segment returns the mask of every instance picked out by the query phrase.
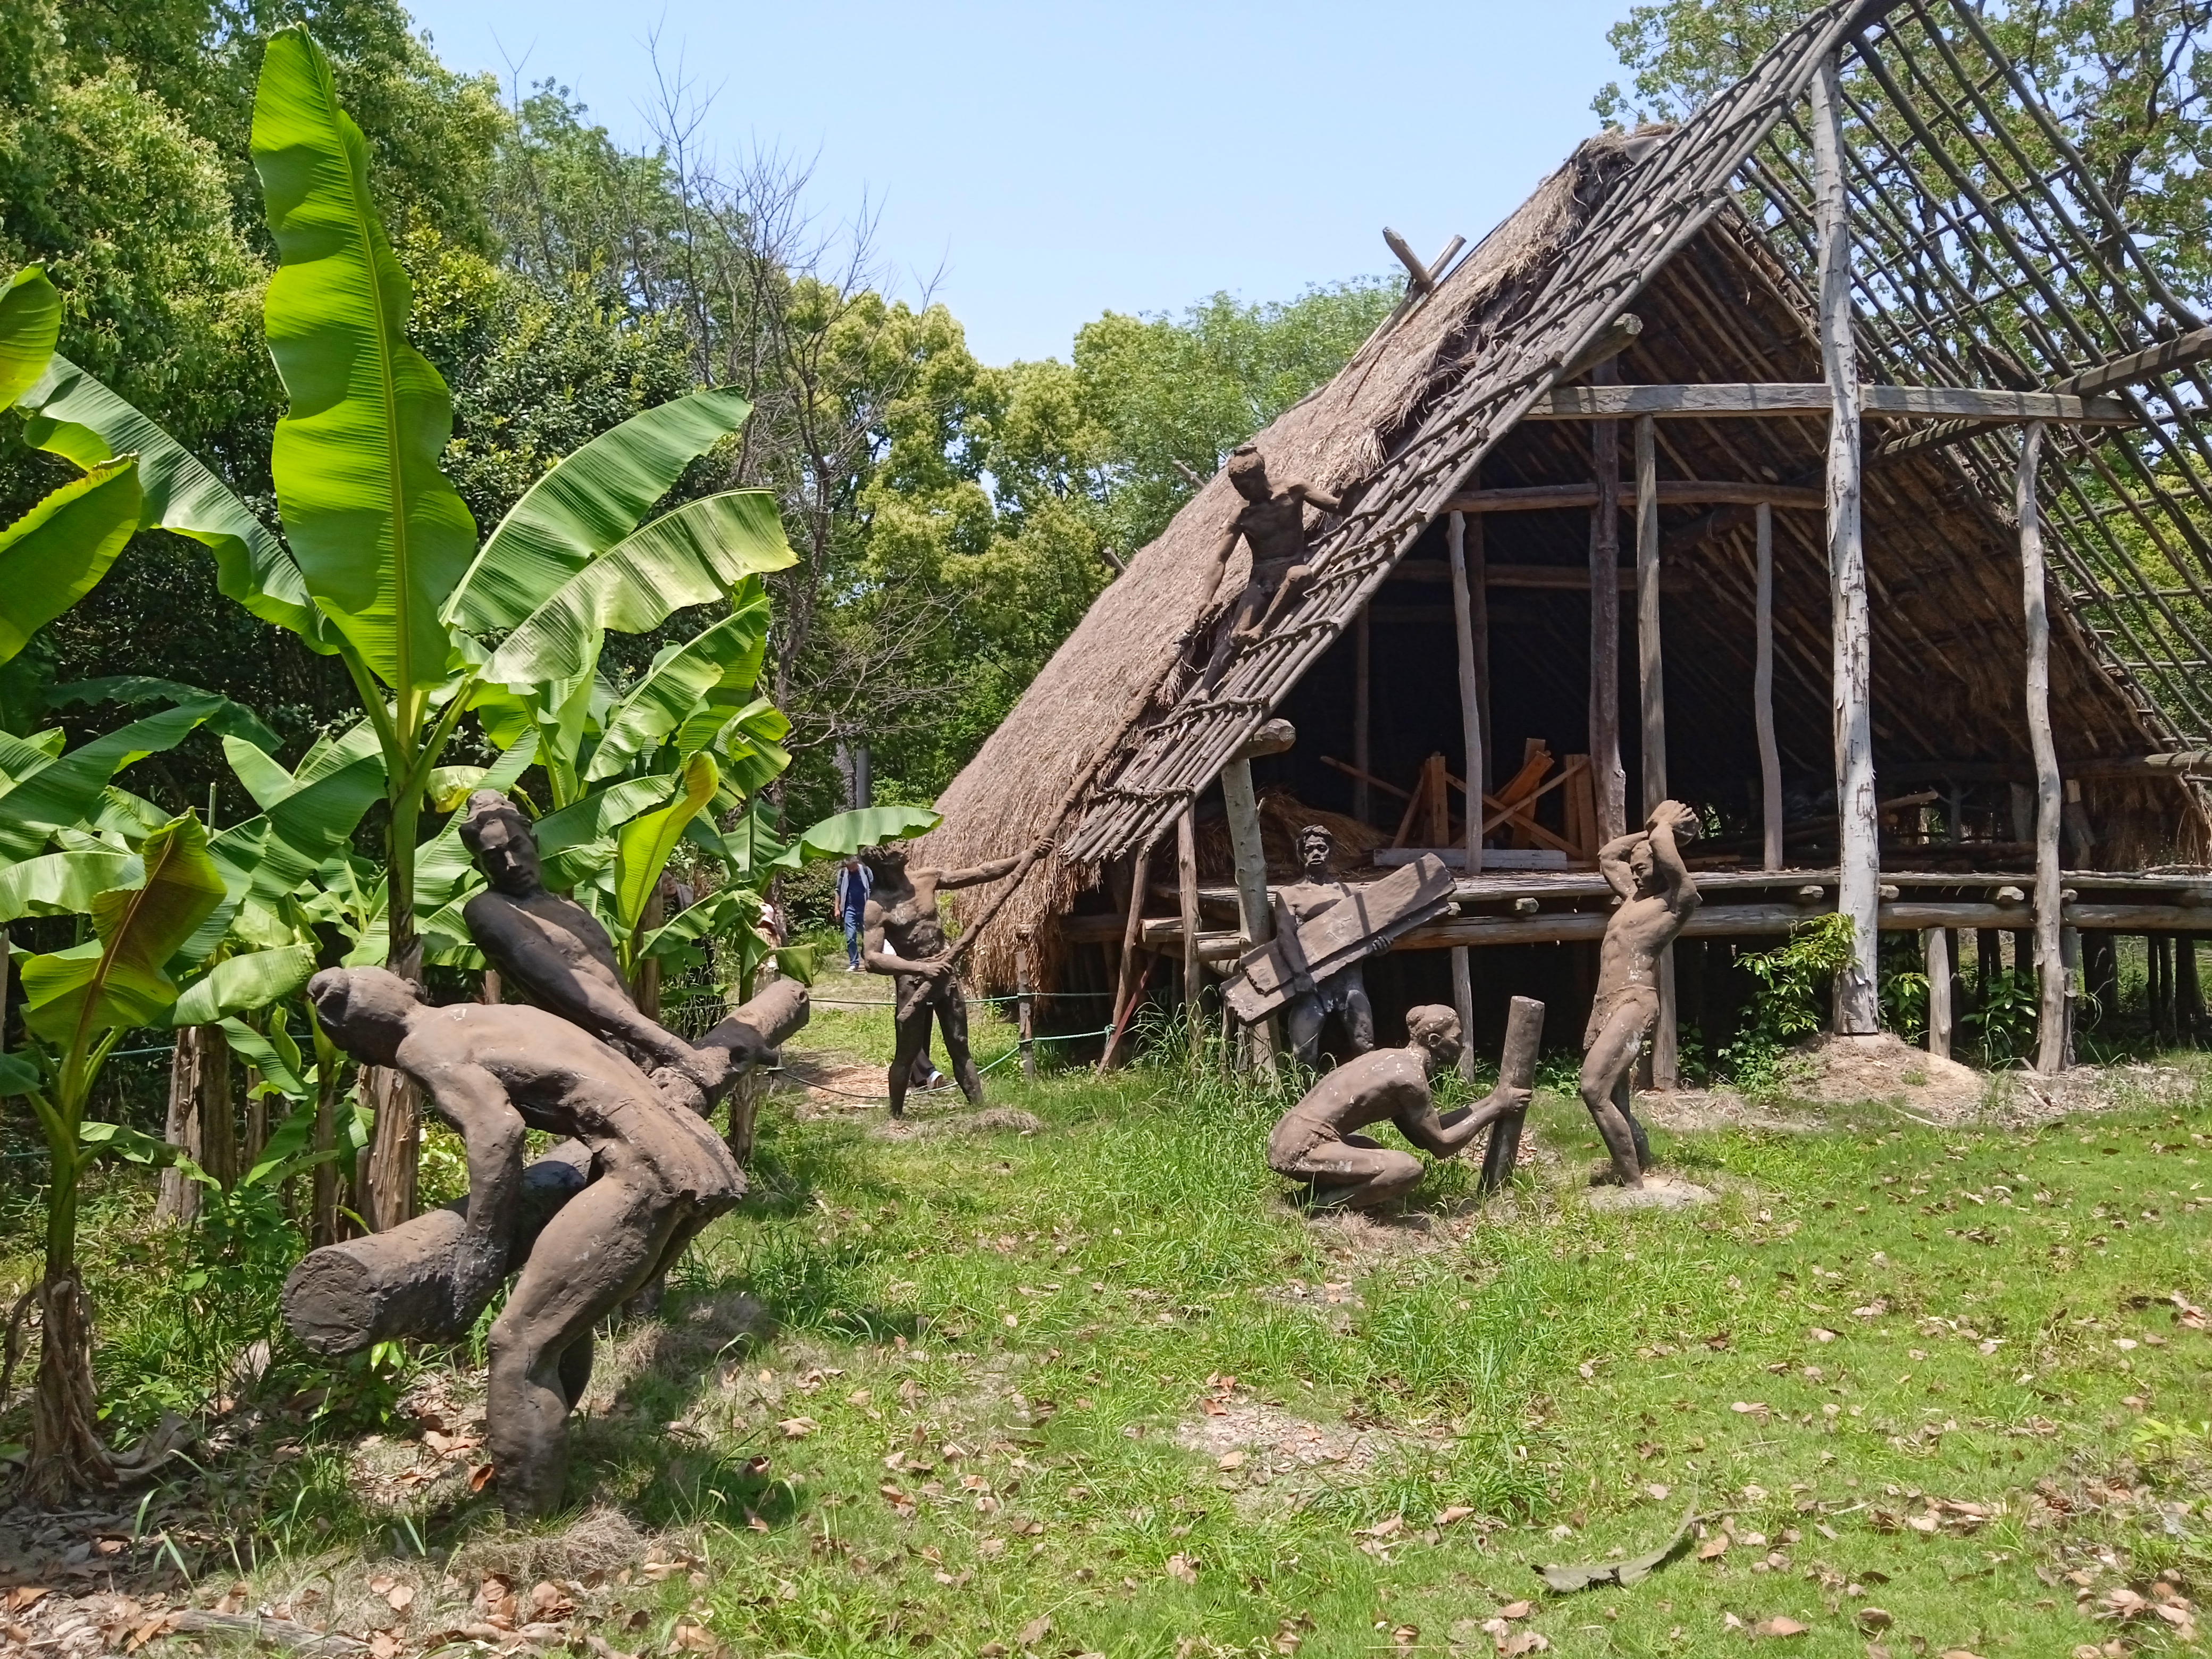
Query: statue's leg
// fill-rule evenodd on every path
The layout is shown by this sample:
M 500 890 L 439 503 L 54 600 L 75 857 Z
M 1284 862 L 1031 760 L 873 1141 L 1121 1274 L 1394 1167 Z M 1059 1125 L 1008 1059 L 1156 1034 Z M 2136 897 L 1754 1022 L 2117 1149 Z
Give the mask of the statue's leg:
M 597 1320 L 647 1281 L 684 1216 L 648 1176 L 604 1175 L 564 1206 L 541 1235 L 489 1338 L 488 1438 L 504 1509 L 517 1517 L 544 1516 L 558 1507 L 565 1484 L 570 1349 L 588 1337 Z
M 1645 1129 L 1633 1112 L 1632 1064 L 1615 1083 L 1613 1097 L 1614 1106 L 1628 1124 L 1635 1149 L 1640 1170 L 1647 1172 L 1654 1166 Z
M 560 1386 L 572 1412 L 579 1406 L 588 1385 L 593 1363 L 594 1346 L 592 1333 L 588 1328 L 583 1334 L 576 1338 L 561 1355 L 558 1370 Z
M 1614 1175 L 1626 1188 L 1641 1187 L 1641 1165 L 1633 1129 L 1612 1099 L 1614 1089 L 1633 1063 L 1647 1022 L 1646 1010 L 1628 1000 L 1613 1010 L 1588 1048 L 1579 1081 L 1579 1092 L 1608 1150 Z
M 973 1060 L 969 1038 L 966 1007 L 957 981 L 948 980 L 936 998 L 937 1016 L 948 1054 L 948 1061 L 964 1097 L 972 1105 L 982 1104 L 983 1094 L 980 1074 Z
M 1320 1043 L 1326 1017 L 1316 996 L 1306 995 L 1294 998 L 1284 1009 L 1286 1034 L 1292 1050 L 1298 1061 L 1310 1069 L 1317 1069 L 1320 1054 Z
M 912 1070 L 917 1056 L 927 1050 L 931 1026 L 931 998 L 924 998 L 909 1006 L 902 1002 L 903 1011 L 897 1016 L 895 1054 L 890 1067 L 888 1080 L 890 1116 L 902 1118 Z
M 1218 624 L 1213 652 L 1201 676 L 1201 684 L 1210 695 L 1243 646 L 1255 635 L 1257 623 L 1267 608 L 1268 594 L 1258 581 L 1249 580 L 1232 611 Z
M 1371 1052 L 1375 1046 L 1374 1017 L 1371 1004 L 1364 982 L 1364 976 L 1356 967 L 1349 971 L 1352 981 L 1347 985 L 1344 1000 L 1343 1018 L 1349 1043 L 1355 1055 Z
M 1421 1180 L 1425 1170 L 1419 1159 L 1402 1151 L 1382 1147 L 1362 1136 L 1320 1142 L 1282 1173 L 1308 1182 L 1311 1206 L 1317 1208 L 1370 1208 L 1384 1205 L 1412 1190 Z

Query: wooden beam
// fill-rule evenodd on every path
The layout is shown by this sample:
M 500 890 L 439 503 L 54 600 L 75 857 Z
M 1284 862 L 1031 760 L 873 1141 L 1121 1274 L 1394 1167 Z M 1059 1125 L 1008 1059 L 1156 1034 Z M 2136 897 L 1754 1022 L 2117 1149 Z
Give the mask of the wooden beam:
M 1635 342 L 1644 327 L 1641 319 L 1632 313 L 1624 313 L 1609 325 L 1588 346 L 1562 364 L 1557 378 L 1562 381 L 1575 380 L 1595 368 L 1599 363 L 1616 357 Z
M 1830 415 L 1826 479 L 1832 628 L 1832 708 L 1840 830 L 1838 911 L 1850 919 L 1854 930 L 1852 961 L 1835 975 L 1836 1028 L 1840 1035 L 1869 1035 L 1879 1030 L 1877 986 L 1879 853 L 1878 815 L 1872 752 L 1870 629 L 1860 511 L 1861 463 L 1857 382 L 1850 285 L 1850 239 L 1844 167 L 1844 143 L 1838 58 L 1831 54 L 1818 65 L 1810 87 L 1817 223 L 1819 331 Z
M 1756 510 L 1755 659 L 1753 685 L 1754 716 L 1760 765 L 1763 831 L 1762 868 L 1773 871 L 1782 867 L 1784 820 L 1779 758 L 1773 708 L 1772 521 L 1770 509 L 1762 503 Z
M 1510 565 L 1485 563 L 1487 586 L 1498 589 L 1563 591 L 1587 591 L 1589 580 L 1588 566 Z M 1449 562 L 1424 560 L 1401 563 L 1391 571 L 1389 580 L 1395 582 L 1440 585 L 1451 580 Z M 1637 573 L 1629 566 L 1616 569 L 1616 586 L 1624 591 L 1634 588 Z M 1468 515 L 1476 527 L 1481 523 L 1479 515 Z
M 1707 418 L 1717 416 L 1814 417 L 1829 412 L 1832 400 L 1826 382 L 1715 382 L 1557 387 L 1523 418 L 1534 421 L 1622 418 L 1648 416 L 1661 418 Z M 2040 421 L 2086 425 L 2133 425 L 2136 418 L 2121 399 L 1998 389 L 1869 385 L 1856 387 L 1850 405 L 1853 417 L 1955 420 L 2004 423 Z
M 2212 357 L 2212 326 L 2192 331 L 2146 349 L 2124 356 L 2085 369 L 2051 386 L 2049 391 L 2085 397 L 2151 381 Z
M 2036 775 L 2034 839 L 2036 848 L 2036 961 L 2040 997 L 2037 1070 L 2046 1074 L 2062 1070 L 2066 1061 L 2067 975 L 2062 958 L 2060 854 L 2063 788 L 2050 717 L 2050 631 L 2037 475 L 2045 428 L 2033 422 L 2023 428 L 2015 483 L 2015 505 L 2020 539 L 2027 650 L 2025 703 Z
M 1625 774 L 1620 757 L 1619 724 L 1619 448 L 1617 420 L 1601 417 L 1593 424 L 1593 455 L 1598 496 L 1593 508 L 1588 568 L 1590 638 L 1587 725 L 1601 844 L 1624 834 L 1626 823 Z M 1607 391 L 1618 374 L 1615 364 L 1609 359 L 1593 370 L 1594 391 Z
M 1657 483 L 1658 501 L 1662 507 L 1717 504 L 1751 505 L 1764 501 L 1790 509 L 1820 510 L 1826 507 L 1822 490 L 1749 482 L 1664 480 Z M 1598 492 L 1595 483 L 1542 485 L 1478 490 L 1446 501 L 1445 510 L 1472 514 L 1565 509 L 1595 506 Z
M 1486 557 L 1486 533 L 1483 520 L 1478 515 L 1468 525 L 1466 550 L 1468 592 L 1474 662 L 1479 738 L 1483 759 L 1481 772 L 1469 775 L 1475 787 L 1487 794 L 1496 764 L 1492 743 L 1492 717 L 1487 591 L 1490 568 Z
M 1248 949 L 1272 940 L 1273 931 L 1261 829 L 1249 759 L 1240 756 L 1224 765 L 1220 776 L 1226 817 L 1230 830 L 1243 943 Z M 1271 1075 L 1274 1070 L 1274 1054 L 1270 1022 L 1263 1021 L 1250 1030 L 1255 1057 L 1260 1069 Z
M 1645 818 L 1667 795 L 1668 783 L 1661 623 L 1660 558 L 1655 420 L 1645 415 L 1636 422 L 1634 454 L 1637 484 L 1636 547 L 1642 794 Z M 1654 1089 L 1671 1092 L 1678 1085 L 1679 1017 L 1674 947 L 1670 941 L 1658 962 L 1658 1012 L 1652 1038 L 1651 1078 Z
M 1194 835 L 1194 803 L 1188 805 L 1177 819 L 1177 885 L 1178 915 L 1183 938 L 1183 986 L 1188 1034 L 1194 1056 L 1197 1054 L 1200 1009 L 1204 981 L 1198 947 L 1200 929 L 1200 898 Z
M 1354 763 L 1361 775 L 1354 780 L 1352 816 L 1364 825 L 1371 822 L 1372 804 L 1371 787 L 1365 775 L 1371 771 L 1370 730 L 1371 713 L 1371 673 L 1370 607 L 1363 605 L 1354 623 L 1355 659 L 1352 743 Z
M 1466 556 L 1467 517 L 1455 512 L 1448 517 L 1446 542 L 1451 575 L 1460 710 L 1462 726 L 1464 778 L 1480 780 L 1486 775 L 1470 593 Z M 1481 872 L 1482 812 L 1472 809 L 1465 814 L 1467 869 L 1471 875 Z
M 1099 1076 L 1116 1065 L 1133 1011 L 1138 954 L 1143 924 L 1142 912 L 1148 895 L 1148 875 L 1153 842 L 1147 842 L 1136 854 L 1120 959 L 1113 1018 L 1108 1039 L 1096 1070 Z

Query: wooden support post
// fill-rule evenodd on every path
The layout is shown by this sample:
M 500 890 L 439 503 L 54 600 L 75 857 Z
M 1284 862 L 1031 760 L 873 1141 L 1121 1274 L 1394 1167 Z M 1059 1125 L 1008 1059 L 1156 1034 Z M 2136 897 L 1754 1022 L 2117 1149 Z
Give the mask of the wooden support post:
M 1468 774 L 1469 781 L 1486 793 L 1491 791 L 1495 761 L 1492 738 L 1492 710 L 1487 599 L 1488 582 L 1485 522 L 1481 515 L 1474 515 L 1468 526 L 1465 582 L 1469 605 L 1479 738 L 1482 759 L 1480 770 Z
M 2064 977 L 2063 1037 L 2061 1060 L 2062 1066 L 2070 1066 L 2075 1063 L 2075 1043 L 2081 975 L 2081 951 L 2080 930 L 2071 927 L 2063 927 L 2060 934 L 2060 961 Z
M 1832 622 L 1832 690 L 1840 842 L 1838 911 L 1854 925 L 1853 959 L 1836 977 L 1836 1025 L 1841 1035 L 1871 1035 L 1879 1030 L 1876 928 L 1880 879 L 1877 801 L 1872 750 L 1870 630 L 1861 524 L 1860 393 L 1856 376 L 1850 283 L 1850 241 L 1844 164 L 1843 112 L 1838 58 L 1830 55 L 1819 64 L 1811 86 L 1812 126 L 1818 218 L 1819 330 L 1830 409 L 1826 489 Z
M 2036 775 L 2034 823 L 2036 940 L 2035 956 L 2040 996 L 2040 1018 L 2037 1070 L 2048 1074 L 2063 1067 L 2068 1043 L 2068 974 L 2061 957 L 2061 839 L 2063 794 L 2050 717 L 2050 632 L 2038 489 L 2038 469 L 2045 428 L 2038 421 L 2024 426 L 2016 477 L 2015 504 L 2020 538 L 2027 648 L 2026 709 Z
M 1021 1068 L 1025 1077 L 1034 1079 L 1036 1074 L 1034 1043 L 1035 1032 L 1033 987 L 1031 979 L 1033 930 L 1024 927 L 1018 931 L 1016 951 L 1016 979 L 1018 1046 Z
M 1249 760 L 1239 758 L 1226 763 L 1220 775 L 1226 817 L 1230 828 L 1243 945 L 1247 950 L 1273 939 L 1273 933 L 1261 829 Z M 1271 1074 L 1275 1069 L 1272 1022 L 1263 1021 L 1250 1029 L 1253 1057 L 1258 1068 Z
M 1771 504 L 1761 501 L 1755 507 L 1756 561 L 1754 714 L 1760 768 L 1763 823 L 1763 869 L 1777 871 L 1782 867 L 1784 820 L 1778 748 L 1774 722 L 1772 598 L 1773 575 Z
M 1926 1048 L 1932 1057 L 1951 1058 L 1953 1028 L 1952 988 L 1948 931 L 1939 927 L 1927 929 L 1923 936 L 1925 972 L 1928 982 L 1928 1001 Z
M 1177 817 L 1177 857 L 1178 912 L 1183 939 L 1183 990 L 1194 1054 L 1196 1050 L 1199 1012 L 1204 982 L 1199 942 L 1200 925 L 1194 832 L 1194 800 Z
M 2176 936 L 2176 982 L 2181 1041 L 2191 1046 L 2201 1046 L 2205 1037 L 2206 1012 L 2201 983 L 2197 955 L 2199 935 L 2185 933 Z
M 1136 854 L 1124 929 L 1112 1025 L 1097 1070 L 1101 1075 L 1118 1062 L 1133 1022 L 1132 1018 L 1142 928 L 1142 913 L 1146 899 L 1152 843 L 1147 842 Z
M 1617 420 L 1601 419 L 1593 422 L 1593 455 L 1599 498 L 1593 512 L 1589 553 L 1590 654 L 1588 721 L 1589 750 L 1601 844 L 1626 832 L 1626 787 L 1619 733 L 1619 438 Z M 1609 359 L 1592 370 L 1593 384 L 1617 383 L 1617 365 Z
M 1372 773 L 1370 745 L 1371 716 L 1371 676 L 1370 629 L 1368 608 L 1363 605 L 1354 623 L 1355 657 L 1352 745 L 1353 764 L 1362 775 Z M 1364 825 L 1371 822 L 1372 787 L 1364 775 L 1354 779 L 1352 817 Z
M 1637 479 L 1636 554 L 1642 798 L 1645 817 L 1668 796 L 1668 778 L 1661 623 L 1661 580 L 1655 424 L 1651 416 L 1638 416 L 1634 430 L 1634 457 Z M 1651 1087 L 1661 1091 L 1673 1091 L 1679 1083 L 1679 1008 L 1674 945 L 1670 943 L 1662 953 L 1657 965 L 1659 1006 L 1651 1045 Z
M 1468 781 L 1465 833 L 1466 873 L 1471 879 L 1481 874 L 1483 817 L 1480 780 L 1486 776 L 1486 753 L 1473 621 L 1472 595 L 1466 556 L 1467 517 L 1453 512 L 1447 525 L 1447 544 L 1451 572 L 1464 761 L 1463 777 Z M 1455 946 L 1451 953 L 1455 1004 L 1462 1030 L 1461 1075 L 1471 1083 L 1474 1073 L 1472 969 L 1468 946 Z

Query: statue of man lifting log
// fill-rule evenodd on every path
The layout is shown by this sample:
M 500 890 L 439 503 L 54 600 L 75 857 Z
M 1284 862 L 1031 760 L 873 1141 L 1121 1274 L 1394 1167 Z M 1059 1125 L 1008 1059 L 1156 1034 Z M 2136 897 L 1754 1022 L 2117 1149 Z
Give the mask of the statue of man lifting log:
M 1696 814 L 1680 803 L 1667 799 L 1653 809 L 1645 829 L 1610 841 L 1599 852 L 1599 869 L 1620 901 L 1607 923 L 1601 948 L 1599 981 L 1585 1034 L 1579 1092 L 1608 1149 L 1613 1177 L 1626 1188 L 1640 1188 L 1651 1159 L 1646 1134 L 1632 1110 L 1631 1074 L 1644 1038 L 1652 1030 L 1659 1012 L 1659 964 L 1664 953 L 1702 901 L 1679 849 L 1678 838 L 1696 832 Z
M 1404 1047 L 1380 1049 L 1352 1059 L 1323 1077 L 1276 1125 L 1269 1138 L 1267 1157 L 1270 1169 L 1304 1184 L 1314 1207 L 1376 1208 L 1404 1195 L 1419 1183 L 1425 1167 L 1418 1158 L 1356 1133 L 1368 1125 L 1389 1120 L 1413 1145 L 1439 1158 L 1453 1156 L 1497 1120 L 1527 1109 L 1545 1011 L 1542 1002 L 1516 996 L 1511 1005 L 1499 1082 L 1483 1103 L 1439 1115 L 1433 1106 L 1431 1079 L 1458 1061 L 1462 1041 L 1457 1015 L 1441 1005 L 1415 1006 L 1407 1015 L 1408 1041 Z
M 906 848 L 895 843 L 869 848 L 860 854 L 873 878 L 865 905 L 863 964 L 870 972 L 893 976 L 895 997 L 896 1045 L 888 1078 L 890 1116 L 902 1117 L 913 1066 L 927 1050 L 933 1018 L 941 1030 L 954 1077 L 971 1105 L 982 1103 L 981 1084 L 969 1047 L 965 1005 L 938 912 L 939 892 L 1000 880 L 1051 851 L 1050 840 L 1042 840 L 1025 854 L 957 871 L 909 870 Z
M 1249 543 L 1251 552 L 1250 571 L 1243 591 L 1219 626 L 1212 655 L 1200 678 L 1205 694 L 1211 696 L 1240 652 L 1265 635 L 1279 617 L 1297 603 L 1311 586 L 1315 573 L 1307 562 L 1308 545 L 1304 512 L 1308 504 L 1325 514 L 1340 514 L 1345 510 L 1345 501 L 1308 483 L 1293 480 L 1278 489 L 1270 483 L 1264 459 L 1255 444 L 1246 443 L 1231 452 L 1226 468 L 1231 484 L 1245 501 L 1217 544 L 1215 566 L 1224 567 L 1240 538 Z
M 1346 965 L 1316 982 L 1311 989 L 1292 997 L 1285 1010 L 1288 1037 L 1297 1059 L 1310 1068 L 1317 1066 L 1324 1026 L 1330 1015 L 1338 1017 L 1352 1054 L 1364 1054 L 1374 1048 L 1374 1018 L 1364 981 L 1362 958 L 1355 957 Z M 1304 879 L 1275 890 L 1279 933 L 1291 931 L 1352 895 L 1352 887 L 1337 877 L 1334 868 L 1334 837 L 1326 826 L 1316 823 L 1302 828 L 1297 841 Z M 1387 938 L 1376 949 L 1389 950 Z
M 566 1420 L 588 1379 L 593 1325 L 664 1270 L 696 1232 L 743 1197 L 746 1182 L 732 1155 L 700 1115 L 670 1100 L 637 1066 L 609 1045 L 546 1009 L 517 1005 L 425 1006 L 408 982 L 379 968 L 323 970 L 308 985 L 318 1020 L 338 1046 L 363 1063 L 394 1067 L 420 1085 L 432 1108 L 461 1133 L 466 1147 L 471 1192 L 460 1212 L 439 1211 L 381 1234 L 311 1253 L 295 1270 L 284 1291 L 287 1318 L 309 1345 L 326 1352 L 347 1352 L 384 1336 L 464 1334 L 511 1270 L 520 1274 L 489 1337 L 488 1440 L 503 1506 L 516 1517 L 544 1515 L 559 1505 L 566 1474 Z M 549 1186 L 523 1163 L 526 1129 L 574 1137 Z

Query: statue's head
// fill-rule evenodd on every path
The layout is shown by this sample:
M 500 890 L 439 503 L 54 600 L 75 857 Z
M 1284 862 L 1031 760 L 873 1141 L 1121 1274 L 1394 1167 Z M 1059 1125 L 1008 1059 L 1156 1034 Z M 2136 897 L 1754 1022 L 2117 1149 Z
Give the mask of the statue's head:
M 1228 475 L 1232 484 L 1249 501 L 1260 502 L 1268 500 L 1272 493 L 1264 459 L 1256 446 L 1248 442 L 1232 451 L 1227 464 Z
M 1659 893 L 1662 885 L 1658 872 L 1656 854 L 1649 836 L 1638 841 L 1630 850 L 1626 861 L 1638 896 L 1647 896 Z
M 908 850 L 902 844 L 893 842 L 872 846 L 861 849 L 859 857 L 878 882 L 903 881 L 908 864 Z
M 478 790 L 470 796 L 462 811 L 459 834 L 495 890 L 520 897 L 538 890 L 541 880 L 539 856 L 528 820 L 506 795 L 493 790 Z
M 1410 1009 L 1406 1016 L 1410 1046 L 1422 1050 L 1425 1069 L 1432 1075 L 1455 1064 L 1462 1052 L 1462 1034 L 1456 1013 L 1449 1007 L 1439 1005 L 1423 1005 Z
M 309 981 L 307 993 L 318 1021 L 337 1046 L 364 1062 L 388 1066 L 393 1064 L 398 1045 L 405 1035 L 409 1018 L 421 1006 L 412 984 L 383 968 L 322 969 Z
M 1297 842 L 1302 866 L 1308 874 L 1318 878 L 1326 875 L 1330 868 L 1335 848 L 1334 836 L 1326 826 L 1316 823 L 1305 826 L 1300 831 Z

